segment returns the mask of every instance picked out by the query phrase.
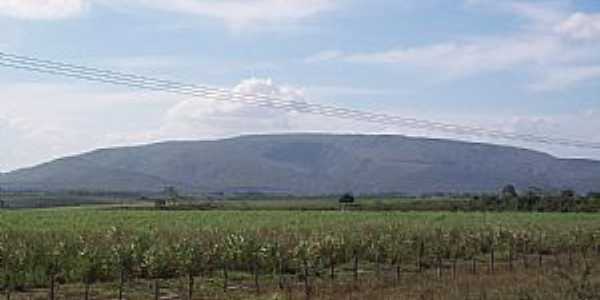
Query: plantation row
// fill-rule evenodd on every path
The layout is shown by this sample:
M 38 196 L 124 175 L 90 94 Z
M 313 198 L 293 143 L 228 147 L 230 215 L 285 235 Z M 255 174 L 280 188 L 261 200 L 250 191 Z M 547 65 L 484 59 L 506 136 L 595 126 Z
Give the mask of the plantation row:
M 497 261 L 503 261 L 512 269 L 518 262 L 527 265 L 526 257 L 535 255 L 541 258 L 549 255 L 566 256 L 571 263 L 576 256 L 597 255 L 600 251 L 600 228 L 575 228 L 559 232 L 533 226 L 520 229 L 492 226 L 471 230 L 466 228 L 432 229 L 406 227 L 401 223 L 391 223 L 384 226 L 363 226 L 359 229 L 331 229 L 314 232 L 291 232 L 273 229 L 237 230 L 179 230 L 173 231 L 162 229 L 133 230 L 114 227 L 104 231 L 69 232 L 63 231 L 31 231 L 0 229 L 0 268 L 1 279 L 8 298 L 11 291 L 37 287 L 47 287 L 52 298 L 57 283 L 84 283 L 87 287 L 98 282 L 118 282 L 120 299 L 124 283 L 133 277 L 152 280 L 185 277 L 189 280 L 188 297 L 193 293 L 194 278 L 208 274 L 220 277 L 226 290 L 230 271 L 246 272 L 253 275 L 256 289 L 260 290 L 260 276 L 267 276 L 281 280 L 288 275 L 298 275 L 308 289 L 310 276 L 325 273 L 334 280 L 340 265 L 350 265 L 356 279 L 362 264 L 373 264 L 378 273 L 381 267 L 394 267 L 399 277 L 403 265 L 412 265 L 418 272 L 433 268 L 439 272 L 443 262 L 450 262 L 454 269 L 457 263 L 468 261 L 475 267 L 476 261 L 485 260 L 492 272 Z

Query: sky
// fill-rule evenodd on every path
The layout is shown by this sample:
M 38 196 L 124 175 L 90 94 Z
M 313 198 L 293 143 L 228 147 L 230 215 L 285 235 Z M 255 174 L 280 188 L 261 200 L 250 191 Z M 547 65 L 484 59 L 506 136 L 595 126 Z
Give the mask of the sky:
M 186 82 L 233 89 L 245 93 L 256 93 L 429 120 L 528 134 L 547 135 L 600 143 L 600 0 L 547 1 L 439 0 L 110 0 L 0 0 L 0 51 Z M 0 171 L 4 172 L 99 148 L 142 144 L 168 140 L 213 139 L 248 134 L 292 132 L 311 132 L 397 134 L 504 144 L 544 151 L 560 157 L 600 159 L 600 150 L 552 146 L 368 124 L 245 106 L 238 104 L 112 86 L 0 68 Z

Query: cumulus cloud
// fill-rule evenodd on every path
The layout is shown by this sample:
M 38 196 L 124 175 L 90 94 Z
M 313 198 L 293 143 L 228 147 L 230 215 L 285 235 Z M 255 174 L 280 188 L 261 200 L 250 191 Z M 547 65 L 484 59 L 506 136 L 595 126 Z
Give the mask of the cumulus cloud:
M 394 126 L 384 126 L 349 120 L 344 120 L 250 106 L 232 102 L 220 102 L 212 100 L 196 98 L 182 101 L 170 108 L 165 115 L 164 121 L 160 129 L 149 134 L 130 136 L 130 138 L 145 139 L 161 140 L 168 139 L 199 139 L 231 137 L 246 134 L 305 132 L 352 133 L 367 134 L 400 134 L 418 136 L 431 136 L 433 132 Z M 596 141 L 600 142 L 600 138 L 589 125 L 594 124 L 600 125 L 597 121 L 589 122 L 593 111 L 587 111 L 580 114 L 568 114 L 551 116 L 545 115 L 533 116 L 519 115 L 508 118 L 501 116 L 482 116 L 475 118 L 467 116 L 435 115 L 423 117 L 453 124 L 461 124 L 524 134 L 557 137 L 567 136 L 586 141 Z M 276 85 L 271 79 L 260 79 L 252 78 L 241 82 L 233 88 L 237 93 L 250 94 L 259 94 L 299 101 L 304 101 L 304 89 L 296 87 Z M 505 143 L 517 146 L 530 147 L 546 150 L 556 154 L 568 156 L 578 151 L 557 147 L 549 147 L 509 140 L 501 141 L 491 138 L 435 132 L 436 137 L 495 143 Z M 403 115 L 403 112 L 387 112 L 391 114 Z
M 187 138 L 221 137 L 234 135 L 243 132 L 248 133 L 266 131 L 276 128 L 289 128 L 287 114 L 283 112 L 245 105 L 240 103 L 207 99 L 192 98 L 180 102 L 168 110 L 160 134 L 164 136 Z M 279 97 L 292 98 L 302 97 L 302 91 L 288 87 L 282 88 L 274 85 L 271 79 L 249 79 L 242 82 L 233 89 L 237 92 L 246 94 L 255 93 Z
M 86 6 L 85 0 L 0 0 L 0 14 L 10 17 L 24 19 L 39 19 L 46 20 L 61 19 L 76 16 L 82 13 Z
M 207 99 L 194 98 L 182 101 L 168 110 L 165 117 L 164 122 L 159 131 L 153 135 L 165 138 L 210 138 L 229 137 L 244 134 L 248 134 L 299 131 L 343 131 L 352 128 L 350 121 L 330 120 L 324 121 L 323 117 L 306 115 L 291 111 L 279 110 L 253 106 L 240 103 Z M 288 100 L 303 101 L 306 93 L 301 88 L 285 85 L 277 85 L 270 79 L 251 78 L 241 82 L 233 88 L 234 92 L 244 94 L 259 94 Z
M 243 105 L 239 103 L 199 98 L 183 99 L 176 96 L 143 92 L 114 92 L 78 87 L 79 88 L 58 85 L 22 84 L 9 84 L 0 86 L 4 99 L 11 99 L 4 103 L 0 115 L 0 172 L 29 166 L 67 155 L 71 155 L 99 148 L 149 143 L 167 140 L 224 138 L 247 134 L 281 133 L 288 132 L 322 132 L 355 133 L 380 132 L 381 128 L 351 121 L 338 120 L 286 111 Z M 288 85 L 279 85 L 269 79 L 250 78 L 241 82 L 233 88 L 237 93 L 252 94 L 257 93 L 290 100 L 302 101 L 305 97 L 305 89 Z M 136 117 L 132 119 L 133 110 Z
M 498 143 L 509 142 L 482 138 L 436 133 L 391 126 L 385 126 L 244 105 L 239 103 L 197 98 L 181 100 L 177 97 L 154 96 L 142 93 L 107 94 L 54 87 L 24 85 L 22 86 L 2 87 L 4 97 L 11 100 L 0 114 L 0 171 L 6 171 L 39 163 L 63 156 L 79 153 L 97 148 L 149 143 L 167 140 L 180 140 L 225 138 L 246 134 L 305 132 L 380 134 L 401 134 L 417 136 L 435 136 L 440 137 Z M 507 131 L 544 135 L 577 137 L 583 140 L 600 142 L 596 128 L 600 127 L 596 111 L 590 109 L 578 115 L 552 116 L 520 116 L 509 118 L 493 115 L 470 120 L 469 116 L 423 115 L 419 117 L 445 122 L 500 129 Z M 299 101 L 305 100 L 305 89 L 288 85 L 280 85 L 269 79 L 250 78 L 241 82 L 233 88 L 237 93 L 259 94 Z M 546 148 L 535 145 L 510 142 L 510 144 L 552 151 L 556 154 L 568 156 L 582 152 L 561 148 Z M 132 120 L 131 111 L 135 111 L 144 116 Z M 404 111 L 386 111 L 395 115 L 405 115 Z M 86 106 L 80 106 L 81 99 L 86 99 Z M 587 153 L 588 157 L 598 157 L 596 153 Z
M 558 33 L 563 34 L 569 37 L 574 39 L 585 40 L 600 40 L 600 14 L 590 14 L 582 13 L 578 12 L 573 14 L 567 19 L 562 22 L 555 27 L 555 29 Z

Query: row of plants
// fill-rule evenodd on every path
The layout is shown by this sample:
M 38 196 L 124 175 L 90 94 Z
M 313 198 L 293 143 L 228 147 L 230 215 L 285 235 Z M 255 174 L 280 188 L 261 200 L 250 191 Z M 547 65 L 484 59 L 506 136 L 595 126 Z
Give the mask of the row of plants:
M 573 262 L 573 257 L 593 255 L 600 253 L 600 228 L 576 228 L 560 232 L 533 226 L 519 229 L 496 226 L 482 229 L 405 227 L 400 223 L 381 226 L 363 226 L 359 228 L 334 228 L 311 232 L 292 232 L 274 229 L 241 230 L 233 231 L 215 229 L 199 230 L 133 229 L 112 227 L 108 230 L 79 232 L 31 231 L 4 228 L 0 230 L 0 280 L 8 299 L 13 292 L 33 288 L 47 288 L 53 300 L 57 284 L 70 283 L 84 283 L 86 300 L 92 285 L 99 282 L 115 282 L 118 287 L 118 298 L 122 298 L 125 283 L 134 277 L 154 281 L 156 296 L 162 279 L 188 278 L 187 298 L 191 299 L 194 292 L 194 280 L 200 276 L 218 276 L 224 290 L 228 289 L 230 272 L 244 272 L 252 276 L 256 291 L 260 292 L 261 277 L 266 276 L 278 281 L 281 287 L 287 278 L 293 277 L 303 281 L 306 292 L 310 294 L 310 278 L 318 275 L 336 279 L 341 265 L 350 266 L 355 279 L 359 278 L 359 271 L 364 264 L 370 264 L 378 275 L 383 268 L 395 270 L 396 276 L 400 277 L 408 265 L 413 266 L 415 272 L 434 270 L 439 273 L 443 264 L 450 264 L 454 273 L 458 262 L 470 262 L 472 271 L 476 272 L 478 262 L 485 261 L 492 273 L 498 260 L 506 263 L 511 269 L 517 264 L 528 267 L 528 257 L 537 256 L 541 265 L 543 257 L 550 255 L 563 255 Z

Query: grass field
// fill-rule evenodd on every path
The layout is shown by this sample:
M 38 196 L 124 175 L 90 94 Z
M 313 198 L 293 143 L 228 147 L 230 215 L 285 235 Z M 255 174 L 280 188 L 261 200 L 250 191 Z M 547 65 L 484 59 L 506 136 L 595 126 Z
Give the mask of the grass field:
M 600 214 L 524 213 L 436 212 L 377 212 L 303 211 L 263 211 L 259 210 L 245 211 L 228 210 L 192 211 L 127 210 L 99 207 L 75 207 L 67 208 L 20 210 L 0 212 L 0 223 L 3 228 L 13 228 L 25 231 L 67 231 L 106 230 L 113 226 L 145 229 L 152 227 L 167 229 L 205 229 L 213 227 L 226 230 L 265 229 L 298 230 L 321 230 L 329 228 L 335 230 L 348 227 L 361 228 L 372 226 L 383 226 L 393 223 L 400 223 L 409 227 L 448 228 L 479 228 L 493 226 L 503 226 L 516 229 L 534 227 L 543 228 L 556 232 L 580 227 L 587 228 L 600 228 Z
M 0 283 L 7 298 L 16 299 L 84 299 L 88 289 L 88 299 L 117 299 L 120 290 L 124 299 L 188 299 L 191 290 L 193 299 L 287 299 L 291 298 L 340 299 L 597 299 L 600 295 L 599 270 L 595 267 L 600 260 L 600 214 L 428 212 L 390 212 L 251 210 L 167 211 L 97 207 L 0 211 Z

